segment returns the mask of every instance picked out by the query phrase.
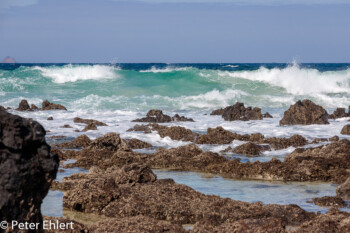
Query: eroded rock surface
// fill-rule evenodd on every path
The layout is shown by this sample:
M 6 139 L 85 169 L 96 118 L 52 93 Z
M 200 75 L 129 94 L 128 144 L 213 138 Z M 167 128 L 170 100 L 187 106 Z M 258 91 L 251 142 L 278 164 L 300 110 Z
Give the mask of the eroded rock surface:
M 342 128 L 341 133 L 341 134 L 346 135 L 350 135 L 350 124 L 346 125 Z
M 81 123 L 86 124 L 88 125 L 92 123 L 96 125 L 97 126 L 106 126 L 108 125 L 100 121 L 92 119 L 85 119 L 77 117 L 76 116 L 73 120 L 74 123 Z
M 211 114 L 212 115 L 222 115 L 223 119 L 227 121 L 231 121 L 240 120 L 244 121 L 253 120 L 262 120 L 263 116 L 261 112 L 261 109 L 256 107 L 255 108 L 249 107 L 246 108 L 243 103 L 237 102 L 237 103 L 231 106 L 229 106 L 223 109 L 214 110 Z
M 288 110 L 284 112 L 284 115 L 281 121 L 280 120 L 280 125 L 300 125 L 323 124 L 329 124 L 328 119 L 328 114 L 326 110 L 321 106 L 317 105 L 311 101 L 307 99 L 302 101 L 297 101 L 293 106 L 292 104 Z
M 177 114 L 176 114 L 172 117 L 169 116 L 165 114 L 160 110 L 158 110 L 152 109 L 154 110 L 150 110 L 147 114 L 146 117 L 133 120 L 132 122 L 141 122 L 160 123 L 166 123 L 174 121 L 193 121 L 193 119 L 184 117 L 185 116 L 180 116 Z
M 138 139 L 132 138 L 133 139 L 128 139 L 124 140 L 131 149 L 138 149 L 149 148 L 154 147 L 149 143 L 145 142 Z
M 350 176 L 346 181 L 338 186 L 336 191 L 338 195 L 346 200 L 349 200 L 350 202 Z
M 46 100 L 44 101 L 43 101 L 41 110 L 67 110 L 66 107 L 62 106 L 64 105 L 52 103 L 47 100 Z
M 260 155 L 262 151 L 270 150 L 270 146 L 266 145 L 258 145 L 254 143 L 250 142 L 243 144 L 233 149 L 233 152 L 239 154 L 251 156 L 258 155 Z
M 14 220 L 22 222 L 42 223 L 42 217 L 40 209 L 42 201 L 46 195 L 52 182 L 56 178 L 56 174 L 58 167 L 58 158 L 56 154 L 51 154 L 49 145 L 45 141 L 45 130 L 40 124 L 32 120 L 7 113 L 6 111 L 0 110 L 0 221 L 4 220 L 10 222 Z

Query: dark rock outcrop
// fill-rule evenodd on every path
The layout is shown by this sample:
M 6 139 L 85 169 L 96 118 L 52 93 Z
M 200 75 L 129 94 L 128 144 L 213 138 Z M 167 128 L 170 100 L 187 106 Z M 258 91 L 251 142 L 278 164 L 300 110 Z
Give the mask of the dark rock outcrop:
M 58 158 L 56 154 L 51 154 L 49 145 L 45 141 L 45 129 L 38 123 L 29 119 L 25 119 L 15 115 L 10 114 L 5 111 L 0 110 L 0 221 L 6 221 L 10 222 L 14 220 L 21 222 L 42 223 L 42 217 L 40 207 L 43 199 L 46 195 L 52 182 L 55 178 L 58 167 Z
M 307 99 L 302 101 L 297 101 L 293 106 L 292 104 L 288 110 L 284 112 L 284 115 L 281 121 L 280 120 L 280 125 L 300 125 L 323 124 L 329 124 L 328 119 L 328 114 L 324 108 L 318 105 Z
M 29 104 L 27 100 L 23 99 L 19 104 L 19 107 L 15 110 L 20 111 L 30 111 L 33 109 L 31 109 Z
M 194 133 L 189 129 L 179 126 L 174 126 L 168 127 L 157 124 L 149 124 L 148 126 L 153 130 L 157 131 L 159 135 L 163 138 L 168 136 L 169 137 L 173 140 L 178 140 L 194 142 L 196 137 L 200 134 Z
M 149 143 L 145 142 L 138 139 L 133 138 L 131 139 L 125 139 L 125 141 L 130 148 L 133 149 L 138 149 L 149 148 L 154 147 Z
M 141 125 L 137 124 L 135 125 L 134 126 L 134 127 L 127 130 L 127 132 L 136 131 L 138 132 L 151 133 L 151 128 L 147 125 Z
M 48 117 L 47 120 L 53 120 L 53 117 Z
M 267 145 L 258 145 L 254 143 L 250 142 L 243 144 L 234 148 L 233 151 L 234 153 L 251 156 L 258 155 L 260 155 L 261 152 L 268 150 L 270 150 L 270 147 Z
M 350 112 L 348 113 L 347 114 L 345 108 L 338 108 L 330 115 L 329 116 L 330 119 L 334 119 L 346 117 L 350 116 Z
M 147 114 L 146 117 L 138 119 L 133 120 L 132 122 L 141 122 L 160 123 L 166 123 L 174 121 L 193 121 L 193 119 L 184 117 L 185 116 L 180 116 L 177 114 L 176 114 L 172 117 L 169 116 L 165 114 L 160 110 L 158 110 L 152 109 L 154 110 L 150 110 Z
M 264 114 L 263 113 L 263 118 L 273 118 L 271 114 L 267 112 Z
M 88 125 L 92 123 L 96 125 L 97 126 L 106 126 L 108 125 L 104 123 L 93 119 L 85 119 L 77 117 L 76 117 L 73 119 L 74 123 L 81 123 L 86 124 Z
M 318 198 L 313 198 L 312 201 L 315 205 L 321 206 L 330 207 L 330 206 L 338 208 L 342 208 L 347 206 L 344 200 L 341 198 L 337 196 L 326 196 Z
M 67 110 L 66 107 L 62 106 L 64 105 L 59 104 L 51 103 L 47 100 L 43 101 L 41 110 Z
M 85 132 L 91 130 L 97 130 L 97 127 L 95 123 L 90 123 L 85 127 L 84 128 L 82 131 Z
M 220 109 L 214 110 L 209 114 L 212 115 L 221 115 L 222 116 L 224 112 L 224 109 L 222 108 Z
M 245 121 L 252 120 L 262 120 L 263 116 L 261 112 L 261 109 L 256 107 L 255 108 L 249 107 L 245 108 L 244 104 L 242 103 L 237 102 L 235 105 L 229 106 L 224 109 L 222 116 L 226 121 L 230 121 L 241 120 Z
M 350 135 L 350 124 L 346 125 L 342 128 L 341 133 L 341 134 L 346 135 Z
M 70 149 L 83 148 L 89 146 L 91 143 L 91 141 L 89 137 L 84 134 L 79 136 L 72 141 L 70 142 L 66 142 L 59 144 L 55 144 L 52 146 L 59 148 L 65 148 Z

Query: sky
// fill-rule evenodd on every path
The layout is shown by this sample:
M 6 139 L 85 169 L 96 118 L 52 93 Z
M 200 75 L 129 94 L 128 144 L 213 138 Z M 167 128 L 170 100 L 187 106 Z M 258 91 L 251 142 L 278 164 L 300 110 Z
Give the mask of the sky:
M 74 63 L 97 62 L 105 63 L 146 62 L 185 63 L 214 63 L 277 62 L 326 62 L 345 63 L 350 62 L 350 0 L 202 0 L 131 0 L 127 1 L 117 0 L 0 0 L 0 60 L 7 56 L 14 57 L 18 62 L 29 63 Z

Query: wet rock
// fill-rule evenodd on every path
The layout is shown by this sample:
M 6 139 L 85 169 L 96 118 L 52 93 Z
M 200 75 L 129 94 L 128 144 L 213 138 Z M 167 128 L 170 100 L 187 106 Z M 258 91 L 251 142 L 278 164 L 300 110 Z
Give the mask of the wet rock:
M 350 202 L 350 176 L 346 181 L 338 186 L 336 190 L 338 196 L 339 196 L 345 199 L 345 200 L 349 200 Z
M 128 129 L 127 132 L 136 131 L 138 131 L 146 133 L 151 133 L 151 128 L 147 125 L 140 125 L 136 124 L 133 128 Z
M 332 206 L 333 207 L 342 208 L 347 206 L 345 202 L 342 198 L 335 196 L 325 196 L 323 197 L 317 198 L 313 198 L 312 201 L 315 205 L 328 207 Z
M 51 103 L 47 100 L 43 101 L 41 110 L 67 110 L 63 105 L 59 104 Z
M 336 142 L 334 141 L 339 141 L 339 137 L 338 136 L 334 136 L 330 138 L 329 141 Z
M 89 125 L 90 124 L 95 124 L 97 126 L 106 126 L 108 125 L 104 123 L 96 120 L 90 119 L 85 119 L 77 117 L 76 117 L 73 119 L 74 123 L 81 123 Z
M 224 129 L 223 127 L 219 126 L 220 127 L 212 128 L 208 128 L 207 130 L 207 134 L 201 135 L 197 137 L 196 143 L 199 144 L 229 144 L 235 139 L 237 139 L 237 134 L 231 132 Z
M 106 149 L 112 151 L 122 150 L 126 150 L 130 151 L 130 149 L 125 142 L 125 141 L 120 138 L 119 134 L 113 133 L 109 133 L 101 137 L 100 137 L 92 141 L 89 147 L 91 150 L 91 148 L 98 149 Z
M 263 118 L 273 118 L 271 114 L 267 112 L 264 114 L 263 113 Z
M 35 104 L 31 104 L 31 110 L 39 110 L 39 109 Z
M 157 110 L 153 109 L 148 112 L 145 118 L 136 119 L 131 122 L 141 122 L 160 123 L 166 123 L 174 121 L 192 121 L 193 123 L 193 119 L 184 117 L 185 116 L 180 116 L 177 114 L 176 114 L 172 117 L 169 116 L 165 114 L 160 110 Z
M 333 233 L 340 232 L 338 233 L 346 232 L 350 232 L 350 213 L 345 212 L 341 212 L 337 210 L 332 208 L 325 214 L 319 215 L 311 220 L 303 223 L 301 226 L 296 228 L 295 232 L 301 233 L 318 232 L 335 232 Z
M 322 142 L 325 142 L 330 141 L 326 138 L 317 138 L 315 139 L 310 143 L 315 144 Z
M 226 153 L 232 151 L 232 147 L 230 146 L 228 146 L 228 147 L 220 151 L 220 153 Z
M 257 219 L 244 219 L 232 222 L 233 221 L 228 220 L 222 224 L 216 226 L 210 223 L 203 222 L 199 222 L 195 224 L 194 229 L 190 232 L 197 233 L 203 233 L 220 232 L 251 233 L 257 233 L 255 232 L 264 233 L 285 233 L 285 225 L 280 218 L 259 218 Z
M 83 134 L 74 139 L 74 140 L 70 142 L 66 142 L 59 144 L 52 145 L 58 148 L 66 148 L 70 149 L 79 148 L 83 148 L 89 146 L 91 143 L 91 141 L 89 137 L 84 134 Z
M 338 108 L 330 115 L 329 116 L 330 119 L 335 119 L 340 118 L 347 117 L 350 115 L 345 112 L 345 108 Z
M 84 128 L 82 131 L 85 132 L 91 130 L 97 130 L 97 127 L 95 123 L 90 123 L 85 127 Z
M 346 135 L 350 135 L 350 124 L 346 125 L 342 128 L 341 133 L 341 134 Z
M 4 108 L 4 107 L 0 105 L 0 111 L 6 110 L 6 108 Z
M 23 99 L 19 104 L 19 107 L 15 110 L 20 111 L 31 111 L 31 109 L 27 100 Z
M 10 114 L 5 111 L 0 110 L 0 209 L 0 221 L 6 221 L 10 222 L 14 220 L 21 222 L 42 223 L 42 217 L 40 209 L 42 201 L 46 195 L 52 182 L 55 178 L 58 167 L 58 158 L 56 154 L 51 154 L 49 145 L 45 141 L 45 130 L 40 124 L 30 119 L 25 119 L 15 115 Z
M 149 148 L 154 147 L 149 143 L 145 142 L 138 139 L 133 138 L 131 139 L 126 139 L 125 141 L 130 148 L 133 149 L 138 149 Z
M 47 120 L 53 120 L 53 117 L 48 117 Z
M 270 150 L 270 147 L 267 145 L 258 145 L 254 143 L 250 142 L 243 144 L 233 149 L 233 152 L 239 154 L 252 156 L 256 155 L 260 155 L 261 152 L 268 150 Z
M 307 99 L 302 101 L 297 101 L 293 106 L 292 104 L 288 110 L 284 112 L 284 115 L 281 121 L 280 120 L 280 125 L 299 125 L 322 124 L 329 124 L 328 119 L 328 114 L 324 108 L 318 105 Z
M 60 127 L 61 128 L 74 128 L 68 124 L 66 124 Z
M 256 107 L 255 108 L 249 107 L 245 108 L 243 103 L 241 103 L 237 102 L 235 105 L 229 106 L 225 108 L 223 113 L 222 116 L 226 121 L 230 121 L 241 120 L 245 121 L 252 120 L 262 120 L 263 116 L 261 112 L 261 109 Z
M 138 215 L 139 216 L 120 218 L 115 218 L 108 220 L 102 221 L 98 223 L 93 225 L 89 228 L 92 233 L 97 232 L 95 233 L 106 232 L 127 232 L 158 233 L 162 233 L 166 232 L 171 233 L 184 233 L 186 232 L 183 227 L 179 224 L 173 224 L 151 218 L 146 216 Z
M 194 142 L 196 137 L 200 134 L 194 133 L 189 129 L 179 126 L 173 126 L 169 127 L 163 126 L 156 124 L 150 124 L 149 127 L 153 128 L 151 129 L 157 131 L 159 135 L 163 138 L 168 136 L 169 137 L 173 140 L 177 140 L 188 141 Z
M 224 109 L 222 108 L 220 109 L 218 109 L 211 112 L 210 115 L 221 115 L 222 116 L 224 112 Z
M 313 213 L 309 213 L 294 205 L 280 206 L 282 205 L 264 205 L 261 203 L 250 203 L 237 201 L 212 195 L 205 195 L 198 192 L 187 186 L 176 184 L 172 179 L 157 180 L 155 176 L 150 169 L 144 166 L 136 165 L 132 165 L 121 168 L 112 167 L 104 171 L 97 169 L 91 169 L 88 174 L 76 174 L 63 180 L 64 183 L 71 183 L 71 189 L 64 193 L 63 202 L 64 207 L 78 211 L 99 213 L 108 217 L 119 218 L 131 217 L 141 215 L 156 219 L 169 221 L 172 223 L 189 224 L 193 224 L 200 221 L 209 222 L 213 225 L 218 225 L 223 223 L 228 220 L 232 222 L 245 219 L 257 219 L 270 217 L 277 218 L 285 225 L 290 224 L 297 225 L 301 223 L 312 219 L 316 215 Z
M 262 141 L 265 143 L 266 143 L 270 144 L 272 148 L 276 149 L 274 150 L 284 149 L 292 146 L 294 147 L 298 147 L 307 145 L 307 140 L 303 137 L 300 135 L 293 135 L 292 137 L 288 138 L 275 138 L 277 137 L 267 138 Z

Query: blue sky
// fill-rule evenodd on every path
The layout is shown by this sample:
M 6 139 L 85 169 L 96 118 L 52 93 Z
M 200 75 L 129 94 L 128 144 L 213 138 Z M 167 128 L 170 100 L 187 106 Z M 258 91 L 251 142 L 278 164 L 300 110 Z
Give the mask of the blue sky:
M 301 62 L 350 62 L 350 0 L 245 0 L 146 0 L 140 1 L 97 0 L 0 0 L 0 60 L 7 55 L 14 57 L 18 62 L 171 62 L 290 62 L 294 60 Z

